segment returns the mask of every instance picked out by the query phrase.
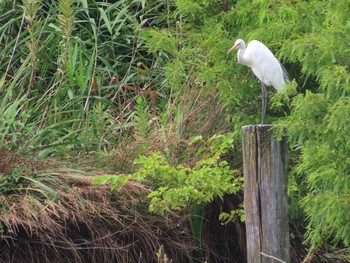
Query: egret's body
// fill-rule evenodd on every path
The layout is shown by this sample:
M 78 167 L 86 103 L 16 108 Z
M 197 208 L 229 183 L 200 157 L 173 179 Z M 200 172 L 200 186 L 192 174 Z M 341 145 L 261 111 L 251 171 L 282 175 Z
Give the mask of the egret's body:
M 247 47 L 245 43 L 242 39 L 238 39 L 232 47 L 228 52 L 229 53 L 235 49 L 238 48 L 237 58 L 240 63 L 247 66 L 251 68 L 253 72 L 261 82 L 262 97 L 263 101 L 262 106 L 262 124 L 264 120 L 267 103 L 267 97 L 266 86 L 272 86 L 279 91 L 284 89 L 285 82 L 288 78 L 286 73 L 284 69 L 277 59 L 269 49 L 262 43 L 256 40 L 250 41 Z

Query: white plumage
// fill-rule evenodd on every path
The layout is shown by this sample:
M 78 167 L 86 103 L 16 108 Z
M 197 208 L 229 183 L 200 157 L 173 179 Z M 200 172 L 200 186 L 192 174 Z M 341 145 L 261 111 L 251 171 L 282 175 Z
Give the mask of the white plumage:
M 247 47 L 245 43 L 242 39 L 238 39 L 230 49 L 227 53 L 229 53 L 234 50 L 238 48 L 237 58 L 240 63 L 247 66 L 251 68 L 253 72 L 261 82 L 262 96 L 263 100 L 262 109 L 262 123 L 264 122 L 267 100 L 266 86 L 272 86 L 279 91 L 284 89 L 284 85 L 288 80 L 288 76 L 282 65 L 281 65 L 277 59 L 273 54 L 264 44 L 259 41 L 255 40 L 250 41 Z

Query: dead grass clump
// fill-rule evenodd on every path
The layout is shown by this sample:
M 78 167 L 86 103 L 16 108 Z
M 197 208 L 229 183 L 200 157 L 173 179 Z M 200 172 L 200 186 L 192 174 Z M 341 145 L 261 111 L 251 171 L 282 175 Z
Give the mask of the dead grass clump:
M 92 186 L 89 179 L 84 179 L 67 175 L 57 176 L 50 178 L 51 182 L 50 187 L 57 192 L 57 200 L 50 200 L 34 195 L 29 192 L 19 193 L 8 196 L 0 195 L 1 206 L 0 213 L 0 262 L 30 263 L 53 262 L 157 262 L 156 253 L 162 244 L 165 248 L 166 254 L 176 262 L 188 262 L 192 251 L 190 238 L 182 228 L 187 218 L 174 214 L 167 218 L 148 213 L 146 209 L 144 200 L 148 190 L 140 184 L 133 182 L 126 185 L 121 192 L 110 192 L 108 186 Z
M 223 116 L 225 116 L 225 111 L 222 103 L 219 99 L 217 94 L 203 87 L 185 89 L 181 92 L 181 96 L 169 100 L 169 108 L 166 114 L 166 118 L 156 117 L 149 113 L 149 122 L 138 125 L 149 131 L 145 134 L 139 131 L 140 127 L 136 126 L 129 129 L 128 133 L 118 139 L 118 145 L 109 157 L 104 156 L 100 162 L 107 167 L 118 173 L 133 173 L 138 168 L 132 162 L 140 155 L 149 154 L 158 151 L 163 152 L 171 163 L 176 165 L 180 163 L 186 165 L 190 165 L 194 163 L 193 157 L 198 149 L 189 143 L 194 136 L 201 135 L 205 138 L 209 138 L 216 133 L 223 133 L 230 130 L 230 126 Z
M 34 170 L 34 169 L 38 168 L 39 164 L 36 164 L 31 160 L 27 158 L 16 155 L 15 153 L 2 148 L 0 148 L 0 161 L 1 159 L 0 166 L 0 174 L 5 175 L 10 175 L 13 170 L 20 166 L 25 167 L 30 170 Z

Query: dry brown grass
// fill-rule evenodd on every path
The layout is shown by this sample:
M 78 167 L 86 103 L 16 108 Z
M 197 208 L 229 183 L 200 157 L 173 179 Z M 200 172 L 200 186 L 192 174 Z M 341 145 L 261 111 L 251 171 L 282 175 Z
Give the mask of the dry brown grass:
M 118 173 L 133 173 L 137 168 L 132 162 L 140 155 L 150 154 L 156 151 L 160 151 L 164 153 L 172 164 L 176 165 L 180 163 L 184 165 L 192 165 L 198 158 L 194 157 L 198 147 L 190 144 L 190 140 L 195 136 L 200 135 L 205 139 L 217 133 L 223 133 L 230 130 L 230 126 L 224 118 L 225 112 L 224 108 L 217 95 L 203 87 L 197 88 L 191 89 L 185 89 L 180 96 L 172 99 L 169 103 L 170 106 L 166 115 L 166 120 L 160 120 L 160 117 L 152 117 L 149 124 L 151 126 L 149 134 L 141 136 L 137 133 L 137 128 L 131 127 L 126 134 L 121 135 L 118 139 L 118 145 L 111 152 L 109 156 L 103 156 L 103 161 L 108 168 Z
M 160 246 L 164 245 L 167 255 L 179 262 L 189 262 L 192 249 L 190 238 L 183 229 L 186 224 L 187 217 L 174 214 L 166 218 L 148 213 L 144 206 L 145 196 L 149 190 L 137 183 L 132 182 L 128 184 L 119 192 L 110 192 L 109 186 L 93 186 L 89 183 L 91 178 L 78 175 L 57 173 L 45 182 L 58 193 L 56 201 L 46 199 L 29 191 L 19 192 L 8 196 L 0 195 L 0 208 L 0 262 L 19 262 L 23 263 L 60 262 L 157 262 L 156 253 Z

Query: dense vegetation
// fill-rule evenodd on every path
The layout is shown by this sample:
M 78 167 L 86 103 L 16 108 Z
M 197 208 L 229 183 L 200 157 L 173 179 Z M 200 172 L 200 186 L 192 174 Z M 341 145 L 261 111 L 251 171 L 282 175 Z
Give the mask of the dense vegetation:
M 350 242 L 350 134 L 348 130 L 350 126 L 350 42 L 349 1 L 285 0 L 278 1 L 260 0 L 247 1 L 171 0 L 122 0 L 118 1 L 76 0 L 43 1 L 37 0 L 2 0 L 0 4 L 0 144 L 3 149 L 27 156 L 65 158 L 81 162 L 88 156 L 94 159 L 96 166 L 110 169 L 115 173 L 131 174 L 122 180 L 136 179 L 148 183 L 153 180 L 152 209 L 157 211 L 157 202 L 167 202 L 163 194 L 172 199 L 177 193 L 182 201 L 176 207 L 166 206 L 166 210 L 179 209 L 189 204 L 195 208 L 227 193 L 236 193 L 239 189 L 228 187 L 231 183 L 240 184 L 237 171 L 241 170 L 240 135 L 242 125 L 260 123 L 261 112 L 258 81 L 247 67 L 238 64 L 235 57 L 226 53 L 236 38 L 247 40 L 257 39 L 265 43 L 277 56 L 287 69 L 292 80 L 284 94 L 278 94 L 269 88 L 271 98 L 266 122 L 276 123 L 276 132 L 282 136 L 279 126 L 287 126 L 290 149 L 290 222 L 311 251 L 330 246 L 349 254 Z M 19 169 L 15 169 L 16 174 L 1 180 L 1 193 L 10 193 L 19 188 Z M 208 188 L 193 188 L 189 182 L 195 182 L 197 176 L 213 185 Z M 159 173 L 145 174 L 147 166 L 153 163 Z M 166 177 L 167 173 L 182 179 L 175 182 Z M 227 182 L 219 189 L 214 185 L 219 182 Z M 213 144 L 221 156 L 212 153 Z M 227 149 L 227 142 L 235 148 Z M 237 218 L 237 211 L 230 218 Z M 40 184 L 41 193 L 46 190 Z

